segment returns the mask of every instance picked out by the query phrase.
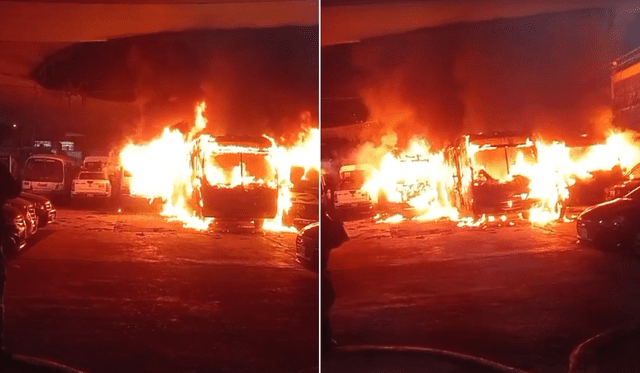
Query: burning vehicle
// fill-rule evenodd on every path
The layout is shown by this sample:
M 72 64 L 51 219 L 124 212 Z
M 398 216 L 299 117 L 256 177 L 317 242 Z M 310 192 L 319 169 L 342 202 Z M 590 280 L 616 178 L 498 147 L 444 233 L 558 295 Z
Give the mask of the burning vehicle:
M 576 177 L 574 183 L 568 186 L 568 197 L 562 201 L 562 209 L 560 214 L 560 218 L 567 218 L 571 219 L 575 218 L 588 207 L 596 205 L 606 201 L 624 196 L 627 193 L 634 189 L 633 185 L 640 186 L 638 181 L 627 180 L 620 166 L 616 165 L 610 170 L 597 170 L 591 171 L 588 177 L 584 178 Z
M 613 185 L 610 184 L 610 187 L 605 190 L 606 200 L 611 200 L 625 196 L 628 193 L 640 186 L 640 164 L 638 164 L 635 166 L 623 176 Z
M 306 176 L 304 168 L 299 166 L 293 166 L 291 172 L 291 181 L 293 185 L 291 189 L 291 208 L 283 214 L 283 224 L 289 226 L 294 226 L 299 230 L 310 224 L 318 222 L 319 212 L 319 173 L 315 170 L 310 170 Z
M 384 192 L 380 192 L 377 198 L 376 209 L 381 217 L 398 216 L 410 219 L 420 216 L 425 211 L 441 202 L 441 181 L 433 178 L 430 170 L 432 160 L 427 157 L 423 157 L 419 154 L 410 155 L 408 154 L 402 154 L 397 158 L 399 169 L 407 170 L 404 175 L 396 180 L 395 194 L 400 197 L 390 200 L 388 195 Z
M 339 171 L 340 179 L 333 194 L 333 201 L 335 210 L 337 214 L 344 218 L 363 217 L 372 217 L 374 212 L 374 207 L 372 199 L 369 193 L 362 188 L 373 169 L 367 165 L 357 165 L 351 164 L 342 166 Z
M 453 170 L 454 185 L 449 190 L 450 198 L 454 205 L 463 215 L 472 214 L 476 219 L 486 214 L 501 215 L 505 214 L 522 213 L 524 218 L 528 218 L 529 210 L 537 201 L 530 197 L 530 178 L 519 173 L 515 163 L 523 161 L 530 164 L 536 164 L 537 150 L 536 145 L 531 136 L 500 133 L 487 134 L 466 135 L 457 140 L 454 144 L 446 149 L 447 160 Z
M 319 139 L 320 133 L 318 128 L 304 128 L 299 134 L 296 142 L 286 147 L 277 144 L 275 139 L 265 136 L 213 136 L 205 132 L 207 120 L 203 115 L 205 102 L 196 105 L 196 123 L 187 134 L 178 129 L 166 127 L 161 136 L 145 144 L 127 144 L 120 153 L 120 165 L 123 172 L 122 188 L 126 187 L 130 195 L 143 198 L 151 205 L 160 206 L 160 214 L 171 220 L 179 220 L 187 227 L 202 230 L 208 229 L 214 223 L 251 221 L 256 228 L 272 231 L 297 231 L 294 227 L 283 224 L 285 213 L 291 213 L 293 197 L 313 186 L 313 181 L 306 187 L 299 184 L 300 180 L 312 180 L 319 169 Z M 310 217 L 316 203 L 307 201 L 304 214 Z M 296 173 L 298 179 L 290 180 Z M 303 204 L 298 197 L 297 205 Z M 292 193 L 291 188 L 298 190 Z M 317 220 L 317 212 L 313 218 Z
M 620 164 L 611 165 L 609 168 L 605 167 L 602 169 L 592 169 L 586 161 L 583 166 L 572 171 L 577 174 L 568 174 L 566 180 L 566 190 L 560 204 L 559 219 L 574 219 L 583 211 L 589 207 L 603 202 L 607 199 L 608 189 L 614 185 L 621 182 L 624 178 L 624 174 Z M 573 160 L 585 159 L 589 157 L 589 153 L 596 147 L 602 147 L 606 145 L 586 133 L 579 137 L 567 140 L 566 145 L 569 158 Z
M 275 169 L 269 163 L 271 141 L 263 137 L 258 138 L 226 136 L 215 137 L 203 136 L 196 143 L 192 157 L 194 177 L 198 192 L 193 195 L 197 198 L 191 203 L 199 203 L 200 216 L 205 218 L 213 217 L 218 221 L 253 221 L 255 228 L 262 228 L 265 219 L 274 219 L 278 212 L 278 176 Z
M 376 222 L 395 223 L 408 219 L 422 221 L 446 219 L 458 222 L 458 226 L 480 226 L 486 222 L 524 218 L 534 223 L 544 224 L 564 218 L 577 216 L 579 212 L 606 199 L 606 189 L 610 193 L 621 180 L 626 180 L 630 189 L 636 182 L 640 167 L 623 177 L 623 172 L 640 163 L 640 145 L 636 132 L 627 130 L 611 130 L 605 134 L 605 142 L 569 146 L 561 141 L 545 141 L 531 134 L 497 133 L 466 135 L 440 150 L 434 150 L 426 139 L 419 136 L 412 137 L 403 150 L 384 141 L 378 146 L 371 143 L 363 144 L 356 156 L 372 163 L 361 189 L 371 197 L 377 211 Z M 392 132 L 389 137 L 396 137 Z

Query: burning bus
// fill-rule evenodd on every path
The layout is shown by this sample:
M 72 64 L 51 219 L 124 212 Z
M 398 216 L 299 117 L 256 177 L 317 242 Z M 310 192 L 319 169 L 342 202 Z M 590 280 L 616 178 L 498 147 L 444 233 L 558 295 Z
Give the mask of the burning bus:
M 143 197 L 151 203 L 158 203 L 162 206 L 160 214 L 171 220 L 181 220 L 186 227 L 202 230 L 208 229 L 212 223 L 252 221 L 255 227 L 271 231 L 297 231 L 294 227 L 284 222 L 284 214 L 293 212 L 301 194 L 305 192 L 305 186 L 295 184 L 301 180 L 309 180 L 319 171 L 319 128 L 304 128 L 299 134 L 296 142 L 288 146 L 278 145 L 275 139 L 267 136 L 215 136 L 205 133 L 207 121 L 203 114 L 206 105 L 202 102 L 196 106 L 195 126 L 186 134 L 179 129 L 166 127 L 161 136 L 147 143 L 141 144 L 128 143 L 120 153 L 120 167 L 130 175 L 122 180 L 123 187 L 127 185 L 131 195 Z M 317 200 L 315 206 L 304 206 L 305 216 L 319 210 Z M 315 176 L 316 194 L 319 176 Z M 317 212 L 313 216 L 317 221 Z
M 445 150 L 446 159 L 453 172 L 453 187 L 449 189 L 450 199 L 454 206 L 464 215 L 472 215 L 477 218 L 485 214 L 501 215 L 512 213 L 522 213 L 523 217 L 528 218 L 528 212 L 536 201 L 530 197 L 530 179 L 519 172 L 518 165 L 523 164 L 536 164 L 537 152 L 536 144 L 532 136 L 503 133 L 465 135 L 457 140 Z
M 203 218 L 215 217 L 216 221 L 253 221 L 256 228 L 262 228 L 265 219 L 274 219 L 278 211 L 278 175 L 270 160 L 272 142 L 265 138 L 223 136 L 217 137 L 203 136 L 197 140 L 191 156 L 195 190 L 193 204 L 196 204 L 196 209 Z

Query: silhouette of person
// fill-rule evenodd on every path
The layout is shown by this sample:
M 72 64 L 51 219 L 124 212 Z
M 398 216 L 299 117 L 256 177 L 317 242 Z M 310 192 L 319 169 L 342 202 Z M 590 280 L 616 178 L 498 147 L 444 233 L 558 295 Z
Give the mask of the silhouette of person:
M 333 337 L 332 329 L 330 323 L 330 312 L 335 300 L 335 291 L 328 269 L 328 264 L 331 251 L 346 242 L 349 238 L 340 219 L 330 217 L 325 208 L 321 215 L 321 258 L 320 262 L 321 280 L 321 348 L 323 353 L 331 352 L 335 347 L 336 343 Z
M 9 234 L 8 229 L 10 222 L 7 222 L 3 213 L 0 213 L 0 281 L 0 359 L 6 359 L 11 357 L 4 349 L 4 293 L 6 278 L 6 261 L 5 252 L 9 238 Z M 15 180 L 6 164 L 0 163 L 0 208 L 3 208 L 7 200 L 18 197 L 20 195 L 22 187 L 20 180 Z M 7 124 L 0 124 L 0 143 L 4 142 L 12 135 L 12 127 Z

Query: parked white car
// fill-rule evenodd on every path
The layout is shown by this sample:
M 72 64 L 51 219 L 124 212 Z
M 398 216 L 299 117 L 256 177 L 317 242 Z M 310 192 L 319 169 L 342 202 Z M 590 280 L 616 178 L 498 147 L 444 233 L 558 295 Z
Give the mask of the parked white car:
M 111 197 L 112 188 L 111 183 L 104 171 L 82 171 L 72 183 L 71 194 L 72 199 L 87 198 L 107 198 Z

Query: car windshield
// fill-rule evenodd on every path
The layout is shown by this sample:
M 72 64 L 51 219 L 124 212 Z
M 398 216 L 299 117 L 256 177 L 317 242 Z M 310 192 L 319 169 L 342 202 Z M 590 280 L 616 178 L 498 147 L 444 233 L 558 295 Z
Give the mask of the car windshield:
M 32 158 L 27 161 L 25 166 L 23 178 L 29 181 L 52 182 L 62 182 L 64 177 L 62 161 L 57 159 L 37 158 Z
M 89 170 L 95 170 L 97 171 L 103 169 L 106 165 L 106 163 L 105 162 L 95 161 L 90 161 L 84 163 L 85 168 Z
M 106 180 L 107 178 L 105 174 L 101 172 L 81 172 L 79 175 L 78 179 L 85 180 Z

